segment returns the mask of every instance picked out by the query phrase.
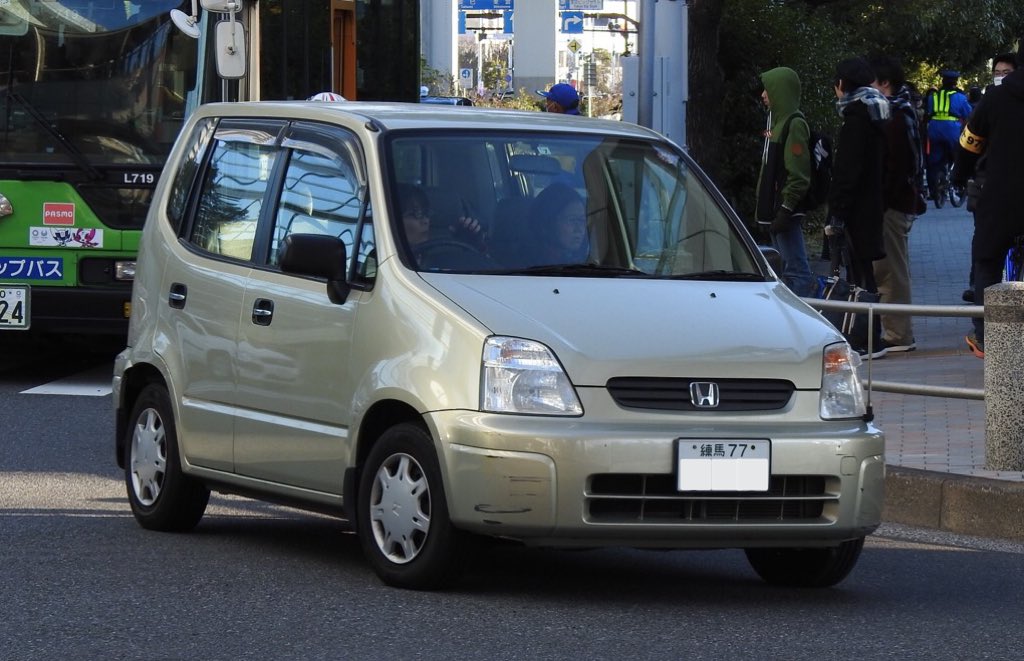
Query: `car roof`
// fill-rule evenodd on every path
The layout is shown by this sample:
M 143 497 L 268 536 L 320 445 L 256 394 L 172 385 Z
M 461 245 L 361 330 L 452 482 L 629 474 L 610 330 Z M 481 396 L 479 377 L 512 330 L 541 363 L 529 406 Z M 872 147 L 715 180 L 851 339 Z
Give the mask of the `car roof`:
M 653 131 L 628 122 L 540 112 L 465 106 L 391 102 L 258 101 L 254 102 L 214 103 L 201 106 L 196 113 L 201 117 L 254 117 L 315 120 L 344 123 L 372 121 L 379 130 L 420 129 L 538 131 L 565 132 L 606 135 L 610 134 L 647 139 L 663 137 Z

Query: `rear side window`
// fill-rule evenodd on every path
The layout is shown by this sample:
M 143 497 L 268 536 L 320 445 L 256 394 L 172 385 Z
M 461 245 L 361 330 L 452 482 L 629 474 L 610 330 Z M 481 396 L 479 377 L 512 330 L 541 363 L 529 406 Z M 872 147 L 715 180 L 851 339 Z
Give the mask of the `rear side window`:
M 280 149 L 274 146 L 276 134 L 250 128 L 236 129 L 222 127 L 215 132 L 212 154 L 204 176 L 194 222 L 189 239 L 192 244 L 211 253 L 239 260 L 250 260 L 264 198 Z
M 172 182 L 168 196 L 167 215 L 175 228 L 179 228 L 186 213 L 189 196 L 201 164 L 202 158 L 213 135 L 215 124 L 213 119 L 208 118 L 198 122 L 188 138 L 187 149 Z

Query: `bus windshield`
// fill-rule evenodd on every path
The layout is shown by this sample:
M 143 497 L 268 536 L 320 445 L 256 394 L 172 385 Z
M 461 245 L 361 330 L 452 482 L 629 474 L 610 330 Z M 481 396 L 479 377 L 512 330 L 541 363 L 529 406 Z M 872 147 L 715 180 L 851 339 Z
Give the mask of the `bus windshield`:
M 91 168 L 107 166 L 127 167 L 162 163 L 184 120 L 186 97 L 195 85 L 196 44 L 175 29 L 168 17 L 169 11 L 191 3 L 178 0 L 151 0 L 125 3 L 119 0 L 11 0 L 0 4 L 0 116 L 4 120 L 0 132 L 0 166 L 68 167 L 95 175 Z

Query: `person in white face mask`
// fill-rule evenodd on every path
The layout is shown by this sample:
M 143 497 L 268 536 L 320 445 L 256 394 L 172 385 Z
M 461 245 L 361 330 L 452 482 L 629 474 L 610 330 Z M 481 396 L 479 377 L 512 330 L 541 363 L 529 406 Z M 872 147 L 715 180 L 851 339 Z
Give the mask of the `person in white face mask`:
M 997 86 L 1001 84 L 1006 75 L 1012 72 L 1016 69 L 1016 55 L 1013 53 L 1004 53 L 994 57 L 992 63 L 992 71 L 993 79 L 992 86 Z M 988 91 L 989 87 L 986 87 L 986 92 Z

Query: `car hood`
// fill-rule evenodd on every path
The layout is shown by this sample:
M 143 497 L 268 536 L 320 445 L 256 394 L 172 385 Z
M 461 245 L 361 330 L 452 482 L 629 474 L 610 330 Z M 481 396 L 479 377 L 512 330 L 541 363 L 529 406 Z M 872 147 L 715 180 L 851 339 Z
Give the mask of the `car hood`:
M 604 386 L 610 377 L 623 376 L 710 378 L 784 378 L 805 389 L 820 389 L 823 346 L 843 339 L 832 326 L 781 283 L 678 281 L 628 278 L 536 277 L 435 274 L 421 274 L 424 280 L 495 334 L 538 340 L 552 349 L 576 386 Z

